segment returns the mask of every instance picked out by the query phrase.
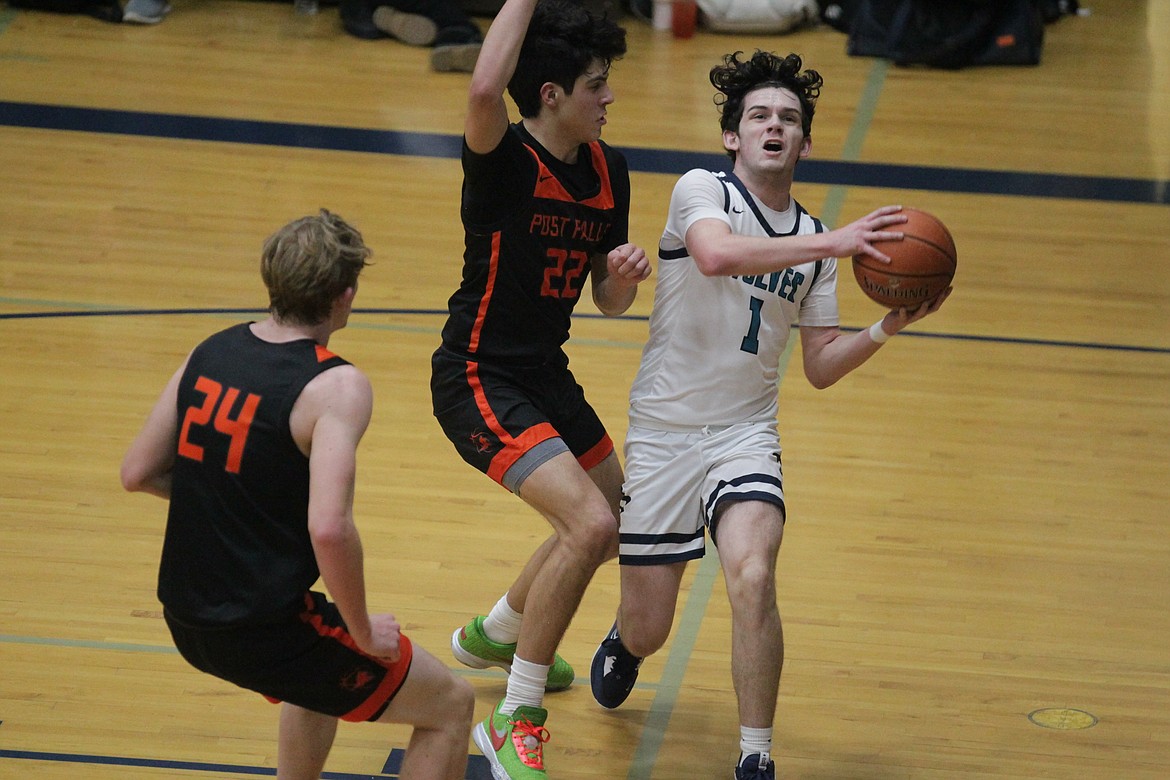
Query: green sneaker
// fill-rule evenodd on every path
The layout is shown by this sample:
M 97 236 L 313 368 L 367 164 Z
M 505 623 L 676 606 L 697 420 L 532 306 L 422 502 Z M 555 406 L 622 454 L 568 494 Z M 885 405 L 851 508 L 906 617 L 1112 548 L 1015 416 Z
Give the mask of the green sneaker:
M 543 744 L 549 740 L 549 734 L 543 725 L 547 718 L 547 710 L 539 707 L 519 706 L 511 716 L 500 711 L 502 699 L 487 719 L 476 726 L 472 734 L 473 740 L 490 762 L 492 775 L 495 780 L 544 780 L 547 776 L 543 761 Z
M 453 654 L 460 663 L 473 668 L 482 669 L 492 666 L 499 667 L 510 673 L 512 660 L 516 649 L 516 643 L 504 644 L 495 642 L 489 639 L 483 631 L 484 616 L 477 616 L 469 623 L 454 632 L 451 644 Z M 564 690 L 570 687 L 575 678 L 575 673 L 571 665 L 558 654 L 556 654 L 546 682 L 546 691 L 552 692 Z

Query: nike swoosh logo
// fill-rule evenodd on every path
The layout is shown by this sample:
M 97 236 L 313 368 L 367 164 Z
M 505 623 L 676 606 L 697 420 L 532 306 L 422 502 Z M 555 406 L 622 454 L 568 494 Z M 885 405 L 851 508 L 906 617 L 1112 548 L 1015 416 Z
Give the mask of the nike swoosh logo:
M 500 733 L 496 731 L 493 717 L 489 722 L 489 736 L 494 750 L 497 751 L 501 750 L 507 741 L 507 733 Z
M 732 207 L 732 212 L 733 212 L 737 214 L 742 214 L 744 209 L 740 208 Z

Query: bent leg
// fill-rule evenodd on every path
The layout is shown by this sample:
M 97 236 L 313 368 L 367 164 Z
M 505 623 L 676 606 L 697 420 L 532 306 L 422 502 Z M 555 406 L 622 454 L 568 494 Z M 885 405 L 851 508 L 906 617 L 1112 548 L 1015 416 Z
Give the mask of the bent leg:
M 732 673 L 738 701 L 741 725 L 756 728 L 769 728 L 773 725 L 784 653 L 782 626 L 776 600 L 776 581 L 777 559 L 783 535 L 783 512 L 777 505 L 758 501 L 742 501 L 728 505 L 718 519 L 716 540 L 727 586 L 733 621 L 732 656 Z
M 407 723 L 414 727 L 399 776 L 403 780 L 462 780 L 465 775 L 474 705 L 474 691 L 468 682 L 456 676 L 430 653 L 415 645 L 411 669 L 405 681 L 380 718 L 379 722 Z
M 673 623 L 681 581 L 687 562 L 679 562 L 670 564 L 642 566 L 626 565 L 620 566 L 621 582 L 621 600 L 618 611 L 617 624 L 623 645 L 631 654 L 644 658 L 659 650 L 667 641 Z

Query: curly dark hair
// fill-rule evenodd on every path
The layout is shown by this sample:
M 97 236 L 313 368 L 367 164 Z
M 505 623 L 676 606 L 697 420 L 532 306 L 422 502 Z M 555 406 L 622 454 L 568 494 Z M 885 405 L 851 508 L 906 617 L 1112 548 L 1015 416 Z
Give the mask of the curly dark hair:
M 542 0 L 535 9 L 520 52 L 516 69 L 507 89 L 522 117 L 536 117 L 541 106 L 540 87 L 547 82 L 558 84 L 570 95 L 578 77 L 585 73 L 594 60 L 601 60 L 607 68 L 613 61 L 626 53 L 626 31 L 605 13 L 599 18 L 579 3 L 566 0 Z
M 720 92 L 713 98 L 721 113 L 720 125 L 723 131 L 737 131 L 743 115 L 745 96 L 758 88 L 775 87 L 789 90 L 798 97 L 802 110 L 802 129 L 806 137 L 811 136 L 811 126 L 823 79 L 817 71 L 810 69 L 802 71 L 802 58 L 793 52 L 783 58 L 773 53 L 757 50 L 748 61 L 740 60 L 740 51 L 723 56 L 723 64 L 710 70 L 710 82 Z

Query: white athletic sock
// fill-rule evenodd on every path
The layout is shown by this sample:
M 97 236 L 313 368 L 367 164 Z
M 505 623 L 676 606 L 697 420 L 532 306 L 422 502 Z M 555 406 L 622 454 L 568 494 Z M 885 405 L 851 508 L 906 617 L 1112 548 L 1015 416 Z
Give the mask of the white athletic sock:
M 483 624 L 483 630 L 488 639 L 501 644 L 511 644 L 516 642 L 519 636 L 522 619 L 522 614 L 513 610 L 507 601 L 506 592 L 499 600 L 486 617 Z
M 773 728 L 755 728 L 740 726 L 741 737 L 740 743 L 741 753 L 741 763 L 746 756 L 756 753 L 771 754 L 772 744 Z
M 507 691 L 501 711 L 512 714 L 519 705 L 541 707 L 548 675 L 551 665 L 541 665 L 526 661 L 516 655 L 512 662 L 512 666 L 507 685 Z

